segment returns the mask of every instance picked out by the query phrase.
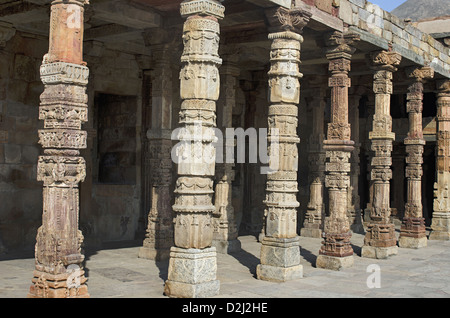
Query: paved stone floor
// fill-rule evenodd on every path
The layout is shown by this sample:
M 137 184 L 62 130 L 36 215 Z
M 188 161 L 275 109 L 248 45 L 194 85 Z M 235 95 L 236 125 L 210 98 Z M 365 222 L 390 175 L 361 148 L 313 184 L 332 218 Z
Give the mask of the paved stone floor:
M 315 268 L 315 262 L 322 239 L 316 239 L 301 237 L 301 252 L 304 275 L 303 279 L 282 283 L 274 283 L 255 279 L 256 266 L 259 262 L 260 243 L 252 236 L 239 237 L 243 248 L 241 252 L 228 255 L 218 254 L 218 278 L 221 282 L 220 298 L 297 298 L 304 297 L 313 298 L 356 297 L 369 298 L 401 298 L 450 297 L 450 241 L 428 241 L 428 247 L 416 250 L 399 248 L 399 254 L 385 260 L 366 259 L 360 257 L 363 235 L 353 234 L 352 242 L 355 253 L 355 263 L 353 267 L 340 271 L 333 271 Z M 89 292 L 92 298 L 166 298 L 163 294 L 163 284 L 167 277 L 168 262 L 156 262 L 137 258 L 139 247 L 136 243 L 135 246 L 91 251 L 86 251 L 86 268 Z M 30 284 L 34 263 L 32 256 L 25 258 L 8 254 L 0 257 L 0 298 L 21 298 L 26 297 Z M 370 264 L 378 264 L 380 271 L 380 288 L 369 288 L 366 281 L 375 282 L 373 272 L 367 270 Z

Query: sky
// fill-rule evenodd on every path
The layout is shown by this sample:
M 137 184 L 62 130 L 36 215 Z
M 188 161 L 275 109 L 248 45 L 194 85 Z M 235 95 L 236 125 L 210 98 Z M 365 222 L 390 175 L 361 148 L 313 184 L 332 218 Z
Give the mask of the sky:
M 383 9 L 384 10 L 389 12 L 391 11 L 405 2 L 407 1 L 405 0 L 367 0 L 370 2 L 377 5 Z

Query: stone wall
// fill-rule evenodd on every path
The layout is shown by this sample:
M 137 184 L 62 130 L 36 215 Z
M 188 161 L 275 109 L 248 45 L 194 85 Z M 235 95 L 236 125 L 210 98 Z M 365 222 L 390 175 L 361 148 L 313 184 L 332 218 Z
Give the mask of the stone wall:
M 85 60 L 91 71 L 88 88 L 90 117 L 86 128 L 88 132 L 88 149 L 85 156 L 87 163 L 87 174 L 86 181 L 81 184 L 80 207 L 80 228 L 85 236 L 86 245 L 94 246 L 104 242 L 134 240 L 139 225 L 141 186 L 141 145 L 143 136 L 141 131 L 142 113 L 142 73 L 134 55 L 108 49 L 97 43 L 94 51 L 90 43 L 85 44 Z M 107 158 L 114 159 L 106 164 Z
M 35 241 L 36 232 L 41 223 L 42 203 L 42 186 L 36 181 L 38 157 L 40 150 L 37 131 L 40 126 L 38 109 L 39 97 L 43 90 L 39 75 L 39 68 L 43 55 L 47 52 L 48 45 L 46 41 L 38 36 L 30 36 L 17 32 L 15 36 L 0 48 L 0 204 L 0 252 L 10 251 L 26 246 L 31 248 Z
M 398 52 L 404 57 L 413 61 L 421 65 L 428 63 L 434 68 L 436 72 L 448 77 L 450 76 L 450 48 L 446 47 L 430 35 L 423 32 L 414 26 L 383 10 L 380 7 L 365 0 L 340 0 L 339 16 L 351 31 L 355 31 L 360 34 L 362 40 L 375 44 L 384 49 L 388 49 L 389 44 L 391 43 L 394 51 Z

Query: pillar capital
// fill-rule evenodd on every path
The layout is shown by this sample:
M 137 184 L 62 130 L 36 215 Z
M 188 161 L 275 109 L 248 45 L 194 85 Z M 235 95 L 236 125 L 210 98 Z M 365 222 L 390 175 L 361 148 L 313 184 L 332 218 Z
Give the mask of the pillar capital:
M 420 82 L 424 82 L 425 80 L 432 79 L 434 76 L 434 69 L 431 67 L 427 66 L 423 67 L 419 66 L 412 66 L 414 67 L 409 67 L 405 69 L 405 72 L 408 78 L 412 79 L 414 81 Z
M 440 94 L 450 94 L 450 79 L 446 79 L 442 80 L 438 80 L 436 81 L 436 85 L 437 93 Z
M 296 8 L 291 9 L 287 9 L 280 6 L 276 12 L 275 11 L 275 16 L 278 20 L 281 25 L 281 29 L 286 31 L 290 31 L 300 33 L 302 33 L 303 29 L 309 21 L 312 15 L 312 13 L 304 9 Z
M 328 60 L 343 58 L 347 59 L 351 59 L 351 55 L 356 51 L 355 45 L 360 41 L 360 36 L 357 34 L 349 32 L 348 33 L 344 33 L 340 31 L 335 31 L 331 33 L 328 33 L 325 37 L 326 50 L 327 56 L 326 54 Z
M 387 70 L 393 72 L 397 70 L 396 66 L 400 64 L 402 57 L 399 53 L 390 51 L 380 50 L 382 51 L 376 51 L 369 53 L 368 58 L 370 66 L 375 70 Z
M 184 0 L 181 4 L 180 12 L 182 17 L 186 18 L 193 15 L 208 16 L 213 17 L 217 19 L 224 19 L 225 7 L 220 3 L 224 0 Z

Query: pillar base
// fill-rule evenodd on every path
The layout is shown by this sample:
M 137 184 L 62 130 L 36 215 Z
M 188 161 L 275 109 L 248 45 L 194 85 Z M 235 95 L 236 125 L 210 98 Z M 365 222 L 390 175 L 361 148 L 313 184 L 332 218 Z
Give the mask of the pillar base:
M 429 236 L 430 241 L 431 240 L 450 240 L 450 212 L 440 212 L 434 211 L 432 217 L 431 232 Z
M 446 241 L 450 240 L 450 231 L 432 231 L 429 236 L 429 240 L 439 240 Z
M 372 246 L 364 245 L 361 250 L 361 256 L 363 257 L 377 259 L 385 259 L 392 255 L 396 255 L 398 252 L 398 246 L 380 247 L 376 247 Z
M 319 268 L 332 270 L 339 271 L 339 270 L 352 267 L 354 263 L 354 259 L 353 255 L 350 256 L 340 257 L 324 255 L 319 255 L 316 260 L 316 267 Z
M 169 264 L 168 279 L 165 283 L 164 291 L 165 295 L 175 298 L 203 298 L 215 296 L 219 294 L 220 287 L 220 283 L 216 278 L 217 267 L 216 260 L 216 249 L 213 247 L 202 249 L 186 249 L 175 247 L 170 248 L 170 259 Z
M 299 237 L 289 238 L 276 238 L 265 236 L 262 242 L 261 249 L 261 263 L 257 267 L 257 278 L 263 280 L 278 282 L 284 282 L 290 280 L 298 279 L 303 277 L 303 267 L 300 263 L 300 258 Z
M 414 237 L 400 236 L 399 241 L 399 247 L 404 248 L 412 248 L 416 249 L 420 248 L 428 246 L 427 245 L 427 237 L 422 237 L 418 238 Z
M 163 261 L 169 259 L 170 253 L 170 249 L 156 249 L 152 247 L 146 247 L 144 246 L 139 249 L 139 252 L 138 257 L 140 258 L 158 261 Z
M 277 267 L 269 265 L 265 265 L 259 264 L 256 269 L 257 277 L 258 279 L 267 281 L 278 282 L 284 282 L 303 278 L 303 265 L 298 265 L 286 268 L 281 267 Z
M 224 241 L 220 240 L 213 240 L 212 242 L 212 246 L 215 247 L 217 252 L 223 254 L 227 254 L 237 252 L 241 250 L 241 243 L 237 238 L 233 240 Z
M 87 280 L 84 275 L 84 271 L 82 269 L 76 277 L 69 273 L 57 274 L 51 274 L 35 270 L 33 274 L 32 284 L 29 289 L 28 298 L 88 298 L 90 297 L 86 283 Z

